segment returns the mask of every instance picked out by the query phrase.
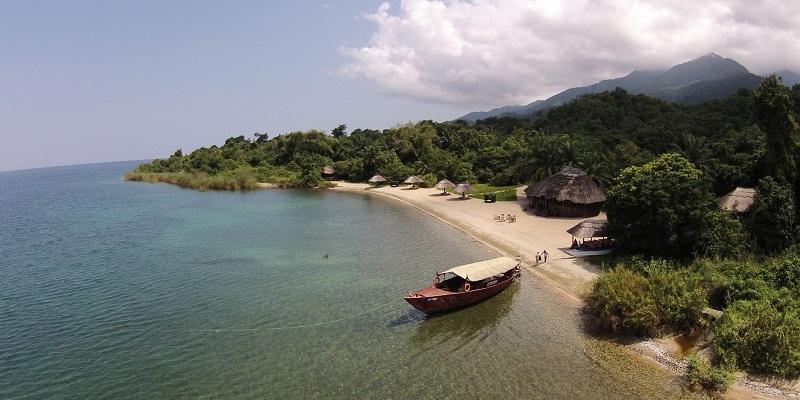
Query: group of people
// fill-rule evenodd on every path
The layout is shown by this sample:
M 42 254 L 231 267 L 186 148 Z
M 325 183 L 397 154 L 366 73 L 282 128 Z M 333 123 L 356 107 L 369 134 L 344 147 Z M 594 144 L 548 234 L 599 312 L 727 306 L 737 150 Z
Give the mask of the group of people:
M 516 214 L 507 214 L 507 215 L 503 213 L 503 214 L 498 215 L 494 215 L 494 220 L 500 222 L 507 222 L 512 223 L 516 222 L 517 218 Z
M 571 248 L 572 249 L 589 251 L 602 250 L 612 248 L 614 244 L 613 240 L 605 238 L 593 240 L 584 241 L 580 243 L 573 237 L 573 242 Z
M 546 250 L 541 251 L 543 252 L 537 252 L 536 255 L 536 264 L 538 264 L 542 262 L 547 262 L 547 261 L 549 254 Z

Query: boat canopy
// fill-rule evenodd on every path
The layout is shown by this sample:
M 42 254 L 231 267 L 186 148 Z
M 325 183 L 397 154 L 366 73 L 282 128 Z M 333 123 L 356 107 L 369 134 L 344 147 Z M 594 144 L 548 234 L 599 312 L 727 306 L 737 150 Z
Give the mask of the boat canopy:
M 466 280 L 475 282 L 497 275 L 507 272 L 517 266 L 519 262 L 513 258 L 509 257 L 502 257 L 498 258 L 455 267 L 441 273 L 441 274 L 452 273 Z

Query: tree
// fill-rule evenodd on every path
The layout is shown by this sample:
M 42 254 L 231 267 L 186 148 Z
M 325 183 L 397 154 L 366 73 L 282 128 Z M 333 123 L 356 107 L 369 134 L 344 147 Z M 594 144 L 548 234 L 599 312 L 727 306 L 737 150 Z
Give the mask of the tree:
M 759 248 L 768 253 L 776 253 L 786 248 L 792 244 L 795 218 L 795 204 L 791 188 L 786 184 L 781 184 L 773 178 L 768 176 L 759 181 L 756 197 L 748 221 L 749 228 Z
M 717 210 L 709 213 L 708 228 L 705 232 L 699 251 L 701 256 L 715 258 L 730 258 L 734 259 L 744 255 L 747 250 L 750 239 L 744 226 L 737 216 L 733 212 L 725 210 Z
M 636 253 L 641 253 L 671 257 L 684 257 L 693 254 L 706 231 L 708 213 L 715 208 L 715 203 L 701 172 L 684 158 L 676 154 L 665 154 L 653 161 L 642 166 L 629 167 L 623 170 L 608 193 L 608 200 L 606 204 L 611 236 L 617 239 L 620 250 Z
M 761 84 L 754 92 L 754 102 L 755 113 L 759 124 L 766 135 L 766 146 L 767 150 L 764 161 L 764 174 L 794 185 L 797 175 L 796 167 L 798 126 L 794 116 L 792 100 L 789 89 L 783 85 L 778 77 L 771 75 L 764 79 Z
M 345 136 L 347 132 L 347 127 L 345 124 L 341 124 L 332 130 L 332 136 L 335 138 L 339 138 Z

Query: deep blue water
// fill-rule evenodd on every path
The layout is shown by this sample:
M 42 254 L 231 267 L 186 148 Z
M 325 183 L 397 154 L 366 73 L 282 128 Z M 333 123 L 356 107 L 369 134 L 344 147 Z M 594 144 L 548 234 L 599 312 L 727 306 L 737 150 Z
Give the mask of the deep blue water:
M 120 177 L 136 163 L 126 162 L 3 172 L 0 178 L 0 399 L 305 398 L 476 398 L 607 399 L 673 396 L 675 384 L 661 375 L 637 372 L 638 381 L 599 360 L 612 358 L 635 363 L 623 355 L 608 356 L 580 332 L 577 312 L 527 274 L 502 294 L 477 306 L 435 318 L 426 318 L 400 300 L 405 291 L 428 285 L 434 271 L 497 256 L 459 232 L 406 207 L 366 196 L 323 191 L 269 190 L 250 192 L 196 192 L 169 185 L 125 182 Z

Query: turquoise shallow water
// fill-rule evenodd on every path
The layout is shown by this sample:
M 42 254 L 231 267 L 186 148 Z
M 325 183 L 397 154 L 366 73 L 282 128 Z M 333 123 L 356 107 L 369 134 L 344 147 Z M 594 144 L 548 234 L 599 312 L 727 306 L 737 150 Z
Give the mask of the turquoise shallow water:
M 120 176 L 136 164 L 127 162 L 0 173 L 0 399 L 32 399 L 271 398 L 282 399 L 344 398 L 466 398 L 615 399 L 674 396 L 677 392 L 673 380 L 635 368 L 637 377 L 646 376 L 647 386 L 607 364 L 608 355 L 580 333 L 577 312 L 527 274 L 498 297 L 458 312 L 429 319 L 400 300 L 405 291 L 428 285 L 434 271 L 496 256 L 463 234 L 406 207 L 361 195 L 320 191 L 270 190 L 245 193 L 195 192 L 169 185 L 123 182 Z M 624 365 L 636 361 L 616 353 Z

